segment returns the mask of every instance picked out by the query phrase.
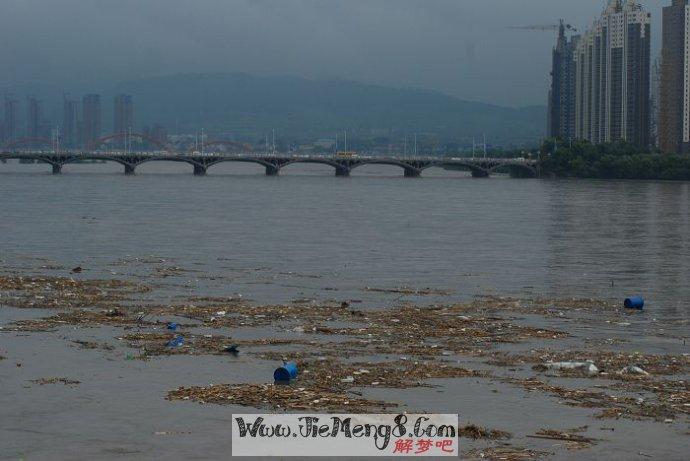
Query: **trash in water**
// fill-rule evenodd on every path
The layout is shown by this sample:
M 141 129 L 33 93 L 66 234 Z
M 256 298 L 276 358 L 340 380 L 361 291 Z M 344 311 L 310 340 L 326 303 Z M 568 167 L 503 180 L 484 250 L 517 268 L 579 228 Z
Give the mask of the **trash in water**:
M 581 371 L 589 375 L 595 375 L 599 373 L 598 369 L 593 363 L 589 362 L 546 362 L 541 368 L 547 370 L 557 371 L 568 370 L 574 370 Z
M 353 383 L 355 381 L 353 376 L 348 376 L 345 378 L 341 379 L 341 382 L 346 383 Z
M 174 348 L 182 346 L 184 343 L 184 337 L 180 336 L 176 336 L 170 340 L 167 344 L 167 347 Z
M 239 352 L 238 345 L 230 345 L 225 348 L 225 351 L 234 355 L 237 355 Z
M 288 382 L 292 379 L 296 378 L 298 373 L 297 366 L 295 362 L 289 361 L 291 362 L 285 362 L 281 367 L 277 368 L 274 372 L 274 381 L 279 382 Z
M 176 331 L 179 325 L 177 323 L 171 322 L 167 324 L 167 329 L 169 330 Z
M 631 366 L 633 365 L 623 368 L 620 372 L 620 374 L 628 374 L 645 375 L 649 375 L 649 373 L 643 369 L 637 366 Z
M 79 273 L 83 271 L 83 268 L 79 266 L 75 267 L 70 271 L 73 273 Z
M 626 298 L 624 302 L 624 307 L 628 309 L 635 309 L 642 310 L 644 307 L 644 303 L 645 305 L 644 299 L 640 296 L 635 296 L 627 298 Z

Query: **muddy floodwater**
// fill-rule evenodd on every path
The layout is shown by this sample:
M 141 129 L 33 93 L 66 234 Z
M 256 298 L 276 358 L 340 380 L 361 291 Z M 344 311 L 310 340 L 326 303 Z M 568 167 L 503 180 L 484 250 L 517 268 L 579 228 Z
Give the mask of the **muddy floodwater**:
M 194 177 L 186 165 L 143 165 L 134 176 L 124 176 L 116 164 L 67 165 L 61 175 L 51 175 L 47 166 L 8 162 L 0 170 L 0 459 L 215 459 L 229 456 L 231 414 L 255 412 L 458 412 L 463 458 L 509 460 L 688 459 L 690 448 L 690 184 L 677 182 L 558 181 L 508 178 L 473 179 L 466 173 L 431 169 L 421 178 L 402 178 L 402 169 L 364 166 L 348 178 L 336 178 L 329 167 L 293 165 L 268 178 L 257 165 L 215 165 L 206 177 Z M 297 360 L 301 374 L 291 386 L 272 386 L 273 371 L 283 358 Z M 644 311 L 624 311 L 622 299 L 641 294 L 647 302 Z M 176 332 L 166 329 L 168 322 L 180 324 Z M 580 363 L 571 370 L 553 364 Z M 168 346 L 173 338 L 184 339 L 178 346 Z

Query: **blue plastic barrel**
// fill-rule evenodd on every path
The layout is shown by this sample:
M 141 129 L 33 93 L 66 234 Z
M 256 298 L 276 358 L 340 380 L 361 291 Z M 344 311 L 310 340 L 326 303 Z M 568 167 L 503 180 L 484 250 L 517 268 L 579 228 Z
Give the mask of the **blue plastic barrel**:
M 274 372 L 274 381 L 280 382 L 284 382 L 289 381 L 297 377 L 298 370 L 296 362 L 285 362 L 281 367 L 277 368 Z
M 167 347 L 172 348 L 181 347 L 184 343 L 184 337 L 180 336 L 177 336 L 173 338 L 167 343 Z
M 644 299 L 640 296 L 635 296 L 627 298 L 626 298 L 624 302 L 624 307 L 628 309 L 635 309 L 642 310 L 644 307 Z

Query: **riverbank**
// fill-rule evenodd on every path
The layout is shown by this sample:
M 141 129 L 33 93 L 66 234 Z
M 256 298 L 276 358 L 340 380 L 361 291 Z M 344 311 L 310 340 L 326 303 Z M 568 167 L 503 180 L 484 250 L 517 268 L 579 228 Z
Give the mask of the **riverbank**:
M 160 280 L 114 277 L 96 281 L 76 272 L 62 277 L 12 272 L 0 277 L 0 375 L 4 384 L 0 400 L 5 416 L 0 432 L 4 457 L 79 456 L 192 456 L 214 458 L 228 453 L 231 414 L 250 411 L 387 412 L 408 411 L 459 412 L 462 431 L 461 449 L 467 459 L 644 459 L 651 456 L 678 460 L 690 442 L 690 352 L 686 346 L 687 320 L 658 321 L 645 312 L 624 311 L 616 300 L 478 297 L 466 302 L 411 304 L 404 296 L 443 296 L 438 290 L 399 286 L 361 287 L 361 291 L 378 290 L 401 294 L 402 298 L 390 305 L 365 306 L 352 299 L 294 299 L 283 304 L 258 304 L 233 295 L 217 296 L 191 295 L 163 301 L 172 281 L 162 274 Z M 299 379 L 290 386 L 273 386 L 272 371 L 285 358 L 298 361 Z M 550 362 L 591 362 L 597 369 L 555 370 Z M 181 346 L 167 346 L 172 338 L 183 338 Z M 166 329 L 170 321 L 179 324 L 176 332 Z M 227 351 L 233 345 L 240 353 Z
M 581 141 L 572 143 L 556 142 L 546 142 L 542 147 L 543 157 L 541 168 L 542 175 L 570 178 L 599 179 L 677 180 L 686 181 L 690 180 L 690 156 L 686 155 L 665 154 L 641 148 L 628 144 L 604 144 L 596 145 Z

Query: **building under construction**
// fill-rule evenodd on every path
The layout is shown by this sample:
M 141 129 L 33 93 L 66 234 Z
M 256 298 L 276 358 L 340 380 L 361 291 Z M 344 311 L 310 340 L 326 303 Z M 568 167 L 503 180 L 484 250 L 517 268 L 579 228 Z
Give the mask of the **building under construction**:
M 551 86 L 548 99 L 548 113 L 547 130 L 548 136 L 554 138 L 571 139 L 575 137 L 575 94 L 576 82 L 574 54 L 579 39 L 578 35 L 570 37 L 566 36 L 566 24 L 561 20 L 559 27 L 559 33 L 556 45 L 553 50 L 553 56 L 551 78 Z

